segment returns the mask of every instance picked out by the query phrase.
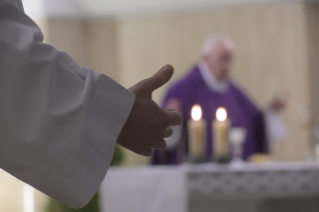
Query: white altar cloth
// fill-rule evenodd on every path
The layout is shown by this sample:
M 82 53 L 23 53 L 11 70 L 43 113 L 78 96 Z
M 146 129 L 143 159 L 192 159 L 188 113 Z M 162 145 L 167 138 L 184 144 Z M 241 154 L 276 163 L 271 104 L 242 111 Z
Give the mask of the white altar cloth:
M 218 165 L 209 163 L 200 165 L 184 164 L 177 166 L 120 167 L 111 168 L 100 188 L 102 212 L 161 212 L 165 211 L 170 212 L 185 212 L 190 211 L 190 202 L 204 199 L 213 201 L 220 199 L 257 199 L 283 197 L 292 197 L 315 196 L 319 197 L 319 164 L 315 163 L 299 162 L 292 162 L 286 163 L 273 162 L 275 163 L 254 164 L 248 163 L 240 167 L 235 167 L 231 165 Z

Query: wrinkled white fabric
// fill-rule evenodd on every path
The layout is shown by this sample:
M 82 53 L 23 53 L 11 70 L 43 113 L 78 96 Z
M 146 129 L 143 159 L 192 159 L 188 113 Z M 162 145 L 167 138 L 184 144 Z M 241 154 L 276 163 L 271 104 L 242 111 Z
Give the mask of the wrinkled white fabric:
M 96 192 L 104 178 L 112 158 L 116 140 L 130 113 L 135 99 L 135 95 L 105 75 L 88 68 L 77 65 L 71 57 L 66 53 L 57 49 L 50 45 L 43 43 L 43 34 L 37 25 L 24 13 L 21 0 L 0 0 L 0 167 L 12 175 L 55 199 L 68 207 L 79 208 L 87 204 Z

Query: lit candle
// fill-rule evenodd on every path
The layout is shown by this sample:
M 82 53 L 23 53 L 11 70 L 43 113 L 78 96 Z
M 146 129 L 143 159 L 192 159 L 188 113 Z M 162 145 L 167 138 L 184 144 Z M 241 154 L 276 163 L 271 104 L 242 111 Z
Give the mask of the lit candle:
M 198 105 L 193 105 L 191 112 L 191 117 L 193 118 L 188 121 L 189 142 L 189 154 L 190 158 L 192 158 L 196 160 L 196 158 L 202 157 L 204 156 L 205 148 L 204 148 L 206 141 L 206 132 L 205 134 L 206 123 L 202 118 L 202 111 L 200 106 Z
M 230 151 L 228 137 L 228 131 L 230 126 L 230 122 L 227 118 L 227 113 L 225 109 L 223 108 L 218 108 L 216 112 L 216 120 L 213 121 L 214 142 L 213 144 L 214 148 L 214 157 L 216 162 L 221 162 L 221 163 L 225 162 L 229 162 L 230 158 Z

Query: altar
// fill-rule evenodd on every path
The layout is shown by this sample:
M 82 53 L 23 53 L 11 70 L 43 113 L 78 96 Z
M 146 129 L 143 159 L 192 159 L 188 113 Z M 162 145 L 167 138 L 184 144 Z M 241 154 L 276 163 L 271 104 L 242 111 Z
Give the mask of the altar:
M 110 168 L 103 183 L 100 187 L 102 212 L 178 212 L 204 212 L 208 211 L 229 212 L 235 211 L 238 212 L 269 212 L 281 212 L 285 211 L 294 212 L 306 212 L 319 211 L 319 163 L 303 162 L 270 162 L 261 164 L 247 163 L 240 165 L 219 165 L 211 163 L 197 165 L 185 163 L 179 166 L 126 167 L 120 167 Z

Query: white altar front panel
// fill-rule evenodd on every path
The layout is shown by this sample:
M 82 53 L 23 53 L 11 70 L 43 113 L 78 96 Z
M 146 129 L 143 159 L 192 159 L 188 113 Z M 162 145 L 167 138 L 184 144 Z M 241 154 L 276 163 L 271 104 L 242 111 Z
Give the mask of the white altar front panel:
M 187 194 L 186 177 L 185 173 L 176 167 L 141 167 L 137 168 L 111 168 L 108 172 L 107 176 L 100 189 L 101 206 L 103 212 L 125 212 L 129 211 L 132 212 L 161 212 L 165 211 L 184 212 L 187 210 Z
M 215 210 L 219 208 L 218 212 L 225 211 L 260 211 L 259 208 L 272 208 L 264 204 L 265 200 L 270 199 L 284 199 L 295 198 L 295 200 L 311 197 L 319 198 L 319 165 L 315 163 L 279 163 L 249 164 L 239 167 L 228 165 L 219 166 L 221 165 L 207 164 L 197 165 L 185 164 L 178 166 L 162 166 L 125 168 L 119 167 L 110 169 L 101 187 L 101 204 L 103 212 L 143 212 L 172 211 L 176 212 L 199 211 L 209 211 L 213 206 Z M 307 201 L 306 205 L 311 205 Z M 315 204 L 312 208 L 317 207 Z

